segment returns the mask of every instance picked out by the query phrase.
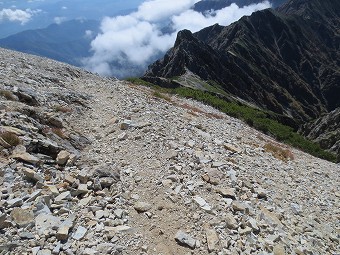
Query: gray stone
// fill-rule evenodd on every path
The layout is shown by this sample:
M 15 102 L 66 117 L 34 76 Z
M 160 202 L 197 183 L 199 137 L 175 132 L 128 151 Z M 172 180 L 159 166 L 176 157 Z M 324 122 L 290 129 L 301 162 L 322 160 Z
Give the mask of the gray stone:
M 219 238 L 217 232 L 213 229 L 206 229 L 206 236 L 208 248 L 209 253 L 210 252 L 216 251 L 218 250 Z
M 297 215 L 302 213 L 301 206 L 300 205 L 295 203 L 291 203 L 291 206 L 293 213 Z
M 37 255 L 40 249 L 40 247 L 34 247 L 30 250 L 32 251 L 32 255 Z
M 121 219 L 123 216 L 124 212 L 125 211 L 121 209 L 117 209 L 113 211 L 115 212 L 114 213 L 117 218 Z
M 211 212 L 212 209 L 210 205 L 202 198 L 198 196 L 194 196 L 196 197 L 193 197 L 193 201 L 196 202 L 197 206 L 198 205 L 204 210 L 208 212 Z
M 39 182 L 43 183 L 44 181 L 43 177 L 41 176 L 36 172 L 32 169 L 28 168 L 23 168 L 21 169 L 23 174 L 24 174 L 26 178 L 35 182 Z
M 285 249 L 283 245 L 279 244 L 276 244 L 273 249 L 273 254 L 276 255 L 286 255 Z
M 77 196 L 82 194 L 86 194 L 90 191 L 87 188 L 87 184 L 79 184 L 77 189 L 71 191 L 72 196 Z
M 52 230 L 57 230 L 61 224 L 62 223 L 60 219 L 59 218 L 52 215 L 46 214 L 41 214 L 37 216 L 35 220 L 35 224 L 36 230 L 39 235 L 42 235 L 51 233 Z
M 234 185 L 236 184 L 237 180 L 237 172 L 234 170 L 230 170 L 226 173 L 228 173 L 230 179 Z
M 69 231 L 74 225 L 76 216 L 74 215 L 69 215 L 69 216 L 59 227 L 56 236 L 58 240 L 63 241 L 68 239 Z
M 21 198 L 15 198 L 7 201 L 7 206 L 8 208 L 19 207 L 22 205 L 23 205 L 23 199 Z
M 259 228 L 257 225 L 257 223 L 255 219 L 250 217 L 248 220 L 247 225 L 252 228 L 253 232 L 257 233 L 260 229 Z
M 96 250 L 91 248 L 85 248 L 83 252 L 82 251 L 82 255 L 95 255 L 100 254 L 99 251 Z
M 247 225 L 244 229 L 240 229 L 239 232 L 240 235 L 247 235 L 251 233 L 252 231 L 253 230 L 249 227 Z
M 78 173 L 77 178 L 80 182 L 81 183 L 86 184 L 91 177 L 90 172 L 89 174 L 89 169 L 84 169 L 82 170 Z
M 118 226 L 113 227 L 107 226 L 105 227 L 104 230 L 106 233 L 113 233 L 115 235 L 116 233 L 125 232 L 131 230 L 131 227 L 126 225 L 120 225 Z
M 59 152 L 56 159 L 56 163 L 59 165 L 65 165 L 70 157 L 71 154 L 67 151 L 63 150 Z
M 0 229 L 1 229 L 9 227 L 10 224 L 9 223 L 7 220 L 7 215 L 5 214 L 0 214 Z
M 71 199 L 71 195 L 70 191 L 66 191 L 62 193 L 57 196 L 54 201 L 56 203 L 64 202 Z
M 34 239 L 35 237 L 32 233 L 28 232 L 21 232 L 20 234 L 19 232 L 19 237 L 22 239 Z
M 242 202 L 237 201 L 233 201 L 232 206 L 232 207 L 234 210 L 235 211 L 239 211 L 244 212 L 246 209 L 245 203 L 244 205 Z
M 16 148 L 13 152 L 12 156 L 11 157 L 20 161 L 23 161 L 32 164 L 38 164 L 40 161 L 40 159 L 26 152 L 26 148 L 25 147 L 21 147 L 18 149 Z M 22 145 L 17 146 L 18 147 Z
M 235 190 L 236 189 L 230 188 L 220 188 L 215 191 L 223 196 L 223 197 L 228 198 L 235 200 L 236 199 Z
M 126 130 L 130 128 L 131 126 L 132 128 L 132 121 L 130 120 L 124 120 L 120 125 L 120 129 L 122 130 Z
M 151 209 L 152 207 L 152 205 L 148 203 L 144 202 L 136 202 L 134 206 L 134 209 L 138 212 L 140 213 L 145 212 Z
M 225 222 L 226 222 L 226 226 L 230 229 L 233 229 L 234 230 L 238 228 L 238 226 L 237 222 L 234 217 L 233 214 L 229 213 L 228 212 L 224 218 Z
M 59 241 L 52 251 L 52 254 L 59 254 L 62 246 L 60 242 Z
M 116 184 L 116 182 L 115 178 L 111 177 L 103 177 L 99 179 L 100 184 L 102 188 L 106 188 L 107 186 L 107 188 L 111 187 L 115 182 Z
M 40 197 L 40 195 L 42 191 L 40 188 L 39 190 L 37 190 L 32 193 L 27 201 L 27 202 L 31 202 L 35 200 L 39 195 Z
M 227 164 L 223 162 L 213 162 L 212 165 L 213 168 L 218 168 L 223 166 Z
M 37 254 L 38 255 L 50 255 L 53 253 L 51 251 L 47 249 L 42 249 L 44 250 L 39 250 Z
M 79 226 L 76 231 L 72 236 L 72 238 L 79 241 L 80 240 L 84 237 L 87 231 L 87 229 L 85 227 Z
M 257 196 L 259 199 L 265 199 L 267 198 L 267 194 L 266 190 L 262 189 L 264 188 L 260 188 L 256 190 Z
M 126 132 L 122 132 L 124 133 L 119 134 L 117 138 L 118 138 L 119 141 L 122 141 L 127 139 L 128 138 L 128 134 Z
M 175 240 L 181 244 L 181 245 L 185 245 L 193 249 L 196 247 L 196 240 L 189 235 L 184 232 L 181 230 L 180 230 L 176 233 L 175 238 Z
M 178 156 L 178 152 L 176 150 L 172 149 L 170 149 L 170 150 L 166 152 L 165 157 L 167 159 L 174 159 Z
M 10 215 L 14 222 L 20 226 L 21 227 L 27 226 L 28 225 L 33 222 L 34 222 L 34 215 L 32 210 L 30 209 L 28 209 L 14 208 L 11 213 Z

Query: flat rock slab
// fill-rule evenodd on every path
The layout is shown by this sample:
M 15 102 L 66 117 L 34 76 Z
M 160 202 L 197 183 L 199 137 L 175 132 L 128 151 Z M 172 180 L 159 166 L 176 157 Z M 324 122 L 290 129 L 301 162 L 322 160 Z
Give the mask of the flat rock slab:
M 52 215 L 48 214 L 41 214 L 37 216 L 35 220 L 35 224 L 36 230 L 39 235 L 47 234 L 51 232 L 53 230 L 57 230 L 62 223 L 61 219 Z
M 182 245 L 184 245 L 190 247 L 192 249 L 194 249 L 196 246 L 196 240 L 189 235 L 184 232 L 181 230 L 179 230 L 176 234 L 175 236 L 175 240 Z

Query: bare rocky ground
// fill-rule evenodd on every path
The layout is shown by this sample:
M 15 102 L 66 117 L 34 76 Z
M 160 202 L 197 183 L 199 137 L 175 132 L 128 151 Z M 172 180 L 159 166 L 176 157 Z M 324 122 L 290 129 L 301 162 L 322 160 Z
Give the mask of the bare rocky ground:
M 149 89 L 113 79 L 103 78 L 54 61 L 0 49 L 0 122 L 0 254 L 165 254 L 339 254 L 340 229 L 339 176 L 340 166 L 311 156 L 279 143 L 249 127 L 244 123 L 199 103 L 170 96 L 161 96 Z

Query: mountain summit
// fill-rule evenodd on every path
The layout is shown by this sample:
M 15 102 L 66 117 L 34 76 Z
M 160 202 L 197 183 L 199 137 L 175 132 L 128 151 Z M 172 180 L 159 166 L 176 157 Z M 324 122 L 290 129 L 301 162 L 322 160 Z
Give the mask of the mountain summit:
M 268 9 L 256 12 L 226 27 L 217 24 L 193 34 L 188 31 L 179 32 L 175 46 L 161 59 L 152 64 L 144 75 L 144 80 L 155 81 L 154 77 L 163 77 L 174 80 L 185 86 L 193 86 L 185 82 L 191 74 L 197 76 L 204 81 L 210 81 L 229 94 L 268 110 L 285 115 L 302 123 L 315 119 L 334 110 L 340 106 L 339 96 L 340 92 L 340 30 L 340 2 L 329 0 L 322 1 L 316 0 L 290 0 L 276 10 Z M 185 75 L 186 79 L 179 79 Z

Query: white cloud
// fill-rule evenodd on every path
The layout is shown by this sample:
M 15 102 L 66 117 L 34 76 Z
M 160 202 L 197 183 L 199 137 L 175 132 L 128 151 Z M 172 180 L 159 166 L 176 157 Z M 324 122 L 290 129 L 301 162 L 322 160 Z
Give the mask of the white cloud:
M 59 25 L 60 24 L 67 20 L 67 18 L 65 17 L 55 17 L 54 20 L 55 23 Z
M 139 75 L 146 69 L 147 65 L 154 61 L 168 50 L 174 43 L 178 31 L 184 29 L 189 29 L 194 32 L 211 25 L 218 23 L 221 25 L 228 25 L 245 15 L 249 15 L 254 11 L 270 7 L 269 1 L 240 8 L 235 4 L 218 11 L 211 12 L 207 14 L 201 14 L 189 8 L 200 0 L 148 0 L 139 6 L 138 10 L 130 15 L 114 17 L 113 18 L 107 17 L 102 20 L 101 27 L 101 33 L 92 41 L 91 46 L 93 54 L 90 58 L 84 60 L 85 67 L 90 70 L 98 73 L 102 75 L 111 76 L 123 77 Z M 169 26 L 170 30 L 175 32 L 169 34 L 165 34 L 161 32 L 165 25 Z
M 20 22 L 23 25 L 30 21 L 33 16 L 34 15 L 42 11 L 40 10 L 34 10 L 28 9 L 24 10 L 16 9 L 3 9 L 1 10 L 0 11 L 0 23 L 4 21 L 16 22 Z
M 94 35 L 94 32 L 91 30 L 86 30 L 85 33 L 84 37 L 89 39 L 93 39 Z
M 140 5 L 137 12 L 133 14 L 136 18 L 148 21 L 153 21 L 153 22 L 167 19 L 179 13 L 183 12 L 187 10 L 192 6 L 200 0 L 174 0 L 170 1 L 160 0 L 149 0 L 151 1 L 146 1 Z
M 62 6 L 61 9 L 63 10 L 67 10 L 69 8 L 65 6 Z

